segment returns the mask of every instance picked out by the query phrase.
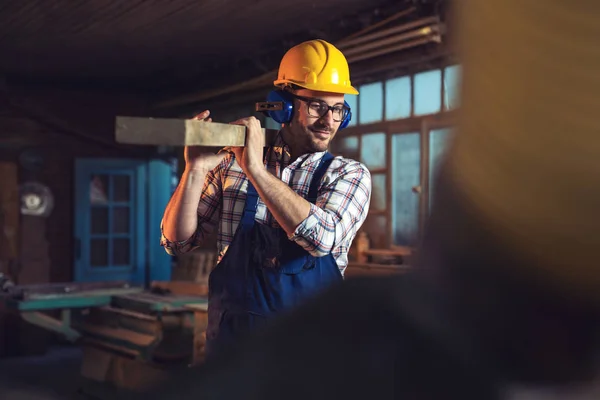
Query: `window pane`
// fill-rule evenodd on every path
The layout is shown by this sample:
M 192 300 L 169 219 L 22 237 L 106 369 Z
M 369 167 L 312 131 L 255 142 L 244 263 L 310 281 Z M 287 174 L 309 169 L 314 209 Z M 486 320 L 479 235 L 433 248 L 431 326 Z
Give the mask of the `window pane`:
M 460 79 L 461 75 L 460 66 L 456 65 L 454 66 L 450 66 L 445 68 L 444 85 L 444 97 L 445 104 L 447 109 L 453 109 L 458 107 L 460 102 Z
M 345 95 L 344 98 L 351 108 L 352 116 L 351 120 L 348 126 L 356 126 L 357 124 L 357 96 L 355 95 Z
M 108 239 L 91 239 L 90 244 L 90 265 L 93 267 L 104 267 L 108 266 Z
M 90 204 L 106 204 L 108 200 L 108 187 L 109 177 L 106 175 L 92 175 L 90 183 Z
M 447 128 L 448 129 L 431 130 L 429 138 L 429 158 L 430 156 L 429 165 L 429 206 L 430 210 L 433 203 L 435 189 L 436 177 L 440 163 L 442 160 L 450 140 L 451 136 L 451 129 Z
M 380 211 L 386 209 L 386 174 L 372 174 L 372 193 L 370 206 L 370 210 L 376 210 Z
M 112 233 L 125 234 L 130 232 L 130 211 L 129 207 L 114 207 L 112 211 L 113 217 L 112 229 Z
M 420 146 L 420 133 L 410 133 L 408 134 L 397 134 L 392 137 L 392 220 L 394 244 L 401 245 L 414 245 L 418 237 L 419 221 L 419 195 L 412 190 L 420 185 L 420 163 L 421 159 Z
M 361 151 L 360 160 L 370 169 L 374 169 L 385 168 L 386 164 L 386 150 L 385 146 L 386 138 L 385 133 L 370 133 L 362 136 L 361 141 Z
M 341 139 L 341 148 L 345 150 L 350 151 L 357 152 L 358 150 L 358 137 L 354 136 L 349 136 Z
M 105 207 L 91 207 L 91 219 L 90 234 L 108 234 L 108 209 Z
M 386 83 L 386 111 L 385 116 L 386 120 L 391 120 L 411 117 L 410 116 L 411 112 L 411 83 L 409 76 L 390 79 Z
M 126 175 L 112 175 L 113 185 L 113 201 L 120 202 L 128 202 L 130 199 L 130 176 Z
M 376 82 L 370 84 L 362 85 L 359 90 L 360 93 L 358 97 L 359 105 L 359 123 L 364 124 L 378 122 L 382 120 L 383 112 L 383 86 L 382 82 Z
M 122 265 L 127 265 L 131 264 L 130 259 L 130 239 L 126 238 L 118 238 L 113 240 L 113 265 L 124 266 Z
M 422 115 L 440 112 L 441 108 L 441 70 L 436 70 L 419 73 L 414 76 L 414 93 L 415 97 L 414 106 L 414 115 Z

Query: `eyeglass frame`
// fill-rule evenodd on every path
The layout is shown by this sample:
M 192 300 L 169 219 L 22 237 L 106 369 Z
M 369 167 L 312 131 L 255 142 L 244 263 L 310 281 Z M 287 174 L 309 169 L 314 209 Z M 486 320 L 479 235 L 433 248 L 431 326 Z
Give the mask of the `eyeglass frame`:
M 310 117 L 321 119 L 330 111 L 332 112 L 332 116 L 335 122 L 342 122 L 347 117 L 351 110 L 346 104 L 341 103 L 337 103 L 332 106 L 328 105 L 324 100 L 316 98 L 305 97 L 289 92 L 288 92 L 292 97 L 307 103 L 308 112 Z M 310 115 L 310 111 L 316 111 L 310 108 L 310 103 L 318 103 L 321 105 L 321 109 L 325 111 L 319 116 Z M 335 113 L 339 106 L 341 106 L 341 111 L 343 114 L 341 115 L 339 120 L 335 120 Z

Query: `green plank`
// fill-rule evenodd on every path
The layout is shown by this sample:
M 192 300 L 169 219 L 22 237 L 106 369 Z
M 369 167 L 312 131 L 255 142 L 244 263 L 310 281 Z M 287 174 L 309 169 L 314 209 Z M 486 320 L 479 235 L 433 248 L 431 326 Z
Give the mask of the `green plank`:
M 17 300 L 9 298 L 4 301 L 6 306 L 11 309 L 21 311 L 30 311 L 53 310 L 72 308 L 84 308 L 105 306 L 110 304 L 113 296 L 121 294 L 128 294 L 141 293 L 144 288 L 119 288 L 115 289 L 107 289 L 94 291 L 80 292 L 69 294 L 54 294 L 32 295 L 28 298 L 24 300 Z
M 203 304 L 208 302 L 206 297 L 199 296 L 167 295 L 161 295 L 150 293 L 141 293 L 132 295 L 118 295 L 113 297 L 112 304 L 117 307 L 134 310 L 141 312 L 156 312 L 165 311 L 169 312 L 182 311 L 186 311 L 185 306 L 189 304 Z

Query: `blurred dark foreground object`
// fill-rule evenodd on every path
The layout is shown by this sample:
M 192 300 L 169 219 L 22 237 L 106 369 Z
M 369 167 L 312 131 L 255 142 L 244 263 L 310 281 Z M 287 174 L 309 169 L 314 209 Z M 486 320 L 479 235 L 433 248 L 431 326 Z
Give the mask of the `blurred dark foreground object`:
M 241 398 L 253 400 L 298 399 L 499 399 L 511 385 L 558 385 L 591 379 L 595 371 L 598 331 L 598 310 L 592 306 L 535 286 L 529 278 L 512 272 L 521 270 L 519 255 L 507 253 L 493 242 L 486 231 L 461 204 L 451 185 L 440 182 L 440 194 L 446 201 L 444 211 L 432 215 L 432 225 L 424 245 L 426 255 L 417 271 L 401 276 L 346 281 L 293 313 L 280 319 L 221 358 L 194 369 L 177 371 L 169 383 L 144 396 L 149 399 L 230 399 Z M 464 253 L 466 243 L 473 250 Z M 514 266 L 507 273 L 506 265 Z
M 431 301 L 433 294 L 426 288 L 409 278 L 401 277 L 392 279 L 364 279 L 346 282 L 289 316 L 282 318 L 260 335 L 254 337 L 225 356 L 198 368 L 174 372 L 171 382 L 158 389 L 142 396 L 147 399 L 212 399 L 285 400 L 366 399 L 438 399 L 449 398 L 472 399 L 494 399 L 493 385 L 487 367 L 480 364 L 465 336 L 442 319 L 436 317 L 440 312 Z

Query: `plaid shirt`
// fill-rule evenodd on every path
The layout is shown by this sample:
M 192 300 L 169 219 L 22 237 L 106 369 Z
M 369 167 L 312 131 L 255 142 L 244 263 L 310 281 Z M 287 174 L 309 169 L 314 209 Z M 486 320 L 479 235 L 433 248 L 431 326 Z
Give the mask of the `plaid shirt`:
M 345 270 L 348 260 L 347 254 L 354 237 L 366 218 L 370 204 L 371 190 L 371 175 L 367 168 L 359 162 L 337 156 L 331 163 L 320 185 L 316 204 L 311 204 L 309 216 L 299 225 L 289 239 L 296 242 L 313 256 L 320 257 L 332 253 L 341 272 Z M 177 242 L 169 241 L 162 233 L 161 244 L 170 255 L 182 254 L 197 248 L 199 243 L 218 226 L 217 244 L 218 252 L 218 262 L 222 259 L 232 241 L 243 213 L 248 185 L 248 180 L 240 167 L 235 160 L 233 153 L 229 153 L 216 168 L 209 172 L 205 181 L 198 208 L 198 226 L 194 235 L 185 241 Z M 306 198 L 313 174 L 325 152 L 314 153 L 303 156 L 291 163 L 289 150 L 279 135 L 275 144 L 267 150 L 265 165 L 269 171 L 283 181 L 302 197 Z M 259 199 L 255 219 L 259 223 L 278 227 L 278 224 L 263 202 Z

